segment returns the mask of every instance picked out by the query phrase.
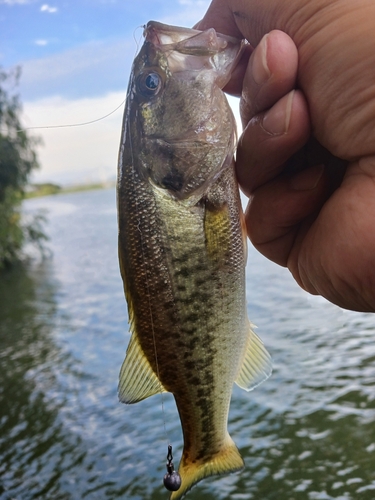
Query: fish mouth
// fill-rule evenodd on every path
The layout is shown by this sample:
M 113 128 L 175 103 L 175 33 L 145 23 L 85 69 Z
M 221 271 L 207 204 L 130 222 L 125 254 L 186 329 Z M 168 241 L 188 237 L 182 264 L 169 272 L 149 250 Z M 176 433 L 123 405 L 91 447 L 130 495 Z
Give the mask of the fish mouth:
M 154 21 L 149 21 L 144 30 L 145 39 L 160 48 L 173 46 L 173 49 L 184 54 L 197 55 L 212 55 L 225 49 L 229 42 L 238 43 L 238 39 L 225 35 L 219 34 L 212 28 L 203 31 L 189 28 L 184 28 L 175 26 L 171 26 Z
M 216 71 L 216 83 L 222 89 L 229 80 L 232 70 L 236 65 L 243 52 L 246 43 L 242 40 L 226 35 L 219 33 L 213 28 L 209 28 L 203 31 L 194 29 L 171 26 L 160 23 L 151 20 L 144 28 L 144 33 L 145 41 L 151 43 L 157 50 L 168 53 L 169 68 L 172 73 L 187 69 L 204 70 L 209 66 Z M 218 59 L 213 65 L 211 59 L 218 57 Z

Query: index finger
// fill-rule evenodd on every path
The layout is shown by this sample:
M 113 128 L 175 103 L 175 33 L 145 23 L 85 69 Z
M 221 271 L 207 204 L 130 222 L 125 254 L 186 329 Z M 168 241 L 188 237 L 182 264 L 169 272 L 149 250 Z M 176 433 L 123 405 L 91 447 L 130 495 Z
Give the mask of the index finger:
M 202 20 L 193 27 L 200 30 L 204 30 L 209 28 L 213 28 L 218 32 L 227 35 L 242 39 L 246 36 L 241 32 L 236 23 L 230 0 L 213 0 Z

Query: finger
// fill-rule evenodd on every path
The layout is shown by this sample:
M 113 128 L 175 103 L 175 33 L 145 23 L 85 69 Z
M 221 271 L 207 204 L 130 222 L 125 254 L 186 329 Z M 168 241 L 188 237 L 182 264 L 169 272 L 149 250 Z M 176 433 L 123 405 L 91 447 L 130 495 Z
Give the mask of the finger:
M 237 25 L 232 10 L 231 2 L 227 0 L 213 0 L 210 5 L 205 15 L 202 20 L 198 22 L 195 26 L 196 29 L 203 30 L 210 28 L 214 28 L 217 32 L 242 39 L 247 37 L 240 30 Z
M 250 55 L 253 53 L 253 49 L 248 43 L 244 48 L 244 49 L 236 65 L 232 70 L 231 77 L 229 81 L 223 89 L 227 93 L 233 95 L 237 97 L 241 97 L 243 85 L 243 83 L 249 62 Z
M 260 112 L 268 109 L 276 103 L 280 98 L 288 93 L 294 88 L 296 84 L 298 65 L 298 54 L 296 46 L 290 37 L 277 29 L 264 36 L 259 45 L 256 47 L 251 56 L 243 78 L 243 86 L 241 100 L 241 113 L 244 127 L 249 122 L 252 117 Z
M 235 96 L 240 98 L 242 91 L 242 83 L 244 79 L 247 68 L 249 61 L 250 56 L 254 49 L 252 48 L 250 44 L 246 44 L 243 48 L 241 56 L 237 62 L 235 67 L 233 68 L 230 80 L 226 85 L 223 90 L 227 93 Z M 194 29 L 202 30 L 210 28 L 210 23 L 207 23 L 203 20 L 194 25 Z M 216 31 L 220 33 L 229 34 L 228 33 L 217 28 L 217 23 L 214 23 L 216 27 Z M 236 37 L 240 39 L 243 38 L 242 34 L 238 32 Z
M 375 157 L 366 157 L 349 165 L 342 184 L 327 201 L 306 235 L 297 236 L 288 260 L 288 268 L 301 286 L 311 293 L 318 293 L 341 307 L 361 311 L 375 312 L 375 233 L 373 229 L 375 213 Z
M 285 32 L 291 33 L 297 30 L 303 17 L 294 15 L 300 2 L 296 0 L 291 1 L 269 0 L 265 1 L 233 0 L 212 0 L 206 13 L 203 18 L 196 26 L 201 30 L 213 27 L 218 32 L 239 38 L 246 38 L 253 47 L 259 43 L 262 37 L 273 29 L 280 29 Z M 309 11 L 306 16 L 311 15 Z
M 300 91 L 292 91 L 281 99 L 268 111 L 255 116 L 248 124 L 239 141 L 236 160 L 236 171 L 238 180 L 242 190 L 248 197 L 259 187 L 279 175 L 289 157 L 301 148 L 308 139 L 310 132 L 310 125 L 307 104 L 303 95 Z
M 264 36 L 262 40 L 255 50 L 249 45 L 246 46 L 242 55 L 233 71 L 231 79 L 224 90 L 233 95 L 242 97 L 246 103 L 256 102 L 254 114 L 269 107 L 280 97 L 294 87 L 297 75 L 298 63 L 298 55 L 296 47 L 291 38 L 284 32 L 278 30 L 274 30 Z M 195 25 L 195 29 L 205 29 L 207 26 L 201 21 Z M 269 92 L 268 87 L 272 89 L 278 90 L 272 100 L 272 93 Z M 268 86 L 262 85 L 269 79 Z M 254 53 L 249 64 L 250 54 Z
M 328 190 L 327 180 L 325 175 L 323 165 L 309 168 L 290 177 L 282 175 L 257 189 L 252 196 L 247 207 L 245 216 L 248 234 L 254 246 L 264 255 L 271 260 L 281 265 L 286 266 L 297 235 L 301 231 L 302 225 L 306 226 L 302 230 L 307 230 L 312 221 L 308 217 L 317 213 L 326 199 Z

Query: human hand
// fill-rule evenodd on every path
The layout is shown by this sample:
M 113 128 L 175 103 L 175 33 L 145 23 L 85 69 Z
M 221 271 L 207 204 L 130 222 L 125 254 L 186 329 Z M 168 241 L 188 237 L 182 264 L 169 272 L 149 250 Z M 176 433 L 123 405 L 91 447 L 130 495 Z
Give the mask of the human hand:
M 375 28 L 375 4 L 370 0 L 351 2 L 328 0 L 317 2 L 302 0 L 213 0 L 205 17 L 198 25 L 199 29 L 212 27 L 226 34 L 245 38 L 256 48 L 248 59 L 244 57 L 225 90 L 241 95 L 241 113 L 245 128 L 238 146 L 236 170 L 241 189 L 251 198 L 245 214 L 249 237 L 256 248 L 271 260 L 288 267 L 299 285 L 312 294 L 320 294 L 341 307 L 362 311 L 375 312 L 375 51 L 372 46 L 373 32 Z M 313 139 L 301 150 L 312 133 Z M 334 159 L 332 153 L 346 162 Z

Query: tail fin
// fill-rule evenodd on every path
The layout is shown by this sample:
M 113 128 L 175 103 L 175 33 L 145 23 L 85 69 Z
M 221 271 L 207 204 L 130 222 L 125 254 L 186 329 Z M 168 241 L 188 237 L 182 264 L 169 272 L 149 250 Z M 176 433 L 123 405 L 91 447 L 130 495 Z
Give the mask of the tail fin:
M 178 500 L 184 496 L 194 485 L 203 479 L 215 475 L 222 475 L 239 471 L 244 467 L 244 462 L 236 446 L 228 433 L 226 440 L 221 450 L 211 458 L 200 460 L 194 463 L 186 461 L 183 456 L 178 471 L 181 477 L 181 486 L 179 490 L 172 493 L 169 500 Z

